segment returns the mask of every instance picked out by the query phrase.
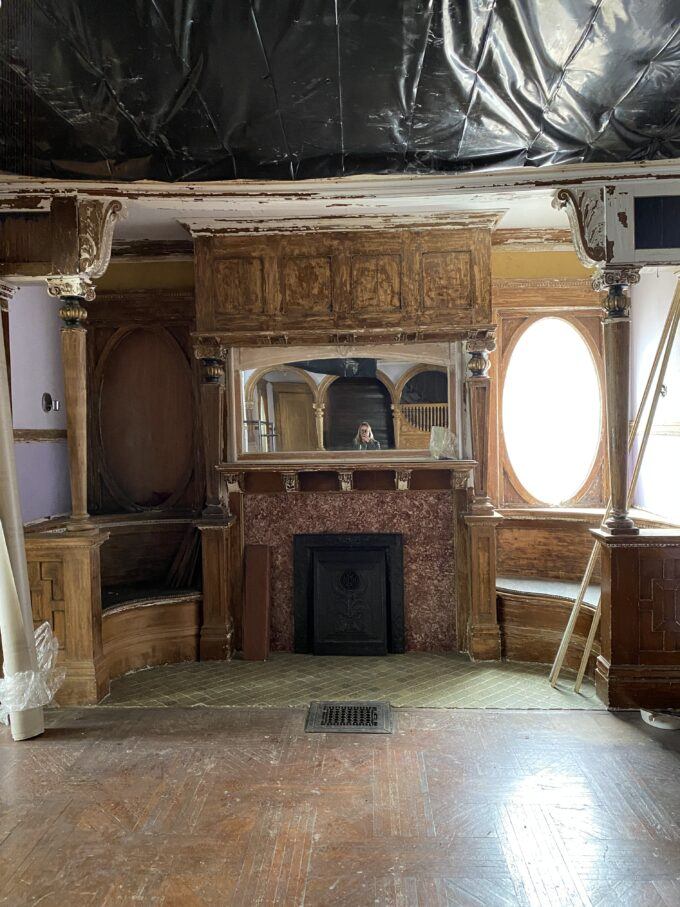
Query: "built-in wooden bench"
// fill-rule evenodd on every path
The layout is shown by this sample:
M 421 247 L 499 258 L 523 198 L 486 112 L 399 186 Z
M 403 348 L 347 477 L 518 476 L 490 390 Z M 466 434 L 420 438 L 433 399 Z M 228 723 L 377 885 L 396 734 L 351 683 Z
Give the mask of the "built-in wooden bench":
M 103 651 L 107 661 L 110 680 L 140 668 L 184 661 L 198 661 L 202 595 L 198 590 L 175 590 L 161 589 L 131 590 L 115 589 L 103 591 L 102 633 Z
M 511 660 L 549 664 L 553 661 L 581 583 L 550 578 L 498 576 L 496 582 L 498 613 L 501 635 L 503 657 Z M 592 618 L 600 596 L 600 585 L 592 584 L 588 588 L 565 661 L 566 667 L 576 670 L 579 666 Z M 599 642 L 596 640 L 587 673 L 594 671 L 595 661 L 599 651 Z

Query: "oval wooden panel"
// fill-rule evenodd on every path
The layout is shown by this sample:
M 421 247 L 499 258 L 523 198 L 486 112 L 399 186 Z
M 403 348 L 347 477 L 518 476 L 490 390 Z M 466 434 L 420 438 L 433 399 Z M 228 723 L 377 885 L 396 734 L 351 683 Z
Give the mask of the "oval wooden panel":
M 126 334 L 111 351 L 104 364 L 101 380 L 100 401 L 100 429 L 105 469 L 113 483 L 135 506 L 146 507 L 161 505 L 185 484 L 191 471 L 193 446 L 193 410 L 191 372 L 184 355 L 171 336 L 139 329 Z

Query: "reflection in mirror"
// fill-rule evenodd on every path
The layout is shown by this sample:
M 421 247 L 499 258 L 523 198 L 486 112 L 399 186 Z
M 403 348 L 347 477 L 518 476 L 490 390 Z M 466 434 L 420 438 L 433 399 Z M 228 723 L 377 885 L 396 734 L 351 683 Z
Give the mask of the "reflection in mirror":
M 446 366 L 430 364 L 357 357 L 301 360 L 257 369 L 246 369 L 240 372 L 243 407 L 243 453 L 275 453 L 291 451 L 373 451 L 394 449 L 427 450 L 432 426 L 449 427 L 449 378 Z

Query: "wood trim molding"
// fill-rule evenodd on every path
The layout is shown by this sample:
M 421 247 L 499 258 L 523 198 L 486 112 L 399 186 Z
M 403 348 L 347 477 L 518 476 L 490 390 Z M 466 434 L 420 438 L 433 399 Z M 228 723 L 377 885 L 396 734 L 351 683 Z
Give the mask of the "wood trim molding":
M 535 251 L 558 250 L 573 251 L 574 248 L 571 231 L 567 229 L 545 228 L 505 228 L 495 230 L 492 234 L 492 246 L 501 246 L 504 250 L 521 251 Z
M 501 289 L 572 289 L 587 290 L 595 296 L 590 278 L 567 278 L 563 277 L 545 278 L 492 278 L 492 287 L 494 290 Z
M 113 243 L 111 260 L 116 261 L 154 262 L 160 259 L 164 261 L 193 261 L 193 240 L 159 240 L 143 239 L 128 241 L 121 240 Z
M 20 443 L 47 442 L 53 442 L 66 440 L 67 435 L 66 429 L 45 429 L 14 429 L 13 434 L 15 442 Z

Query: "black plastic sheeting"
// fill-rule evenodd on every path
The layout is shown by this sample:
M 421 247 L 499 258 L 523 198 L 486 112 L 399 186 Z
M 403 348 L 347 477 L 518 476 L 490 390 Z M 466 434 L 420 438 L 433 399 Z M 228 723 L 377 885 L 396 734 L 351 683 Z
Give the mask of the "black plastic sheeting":
M 426 172 L 587 161 L 647 160 L 680 156 L 680 0 L 302 0 L 3 0 L 0 10 L 0 63 L 1 169 L 40 176 L 126 180 L 298 179 L 384 172 Z

